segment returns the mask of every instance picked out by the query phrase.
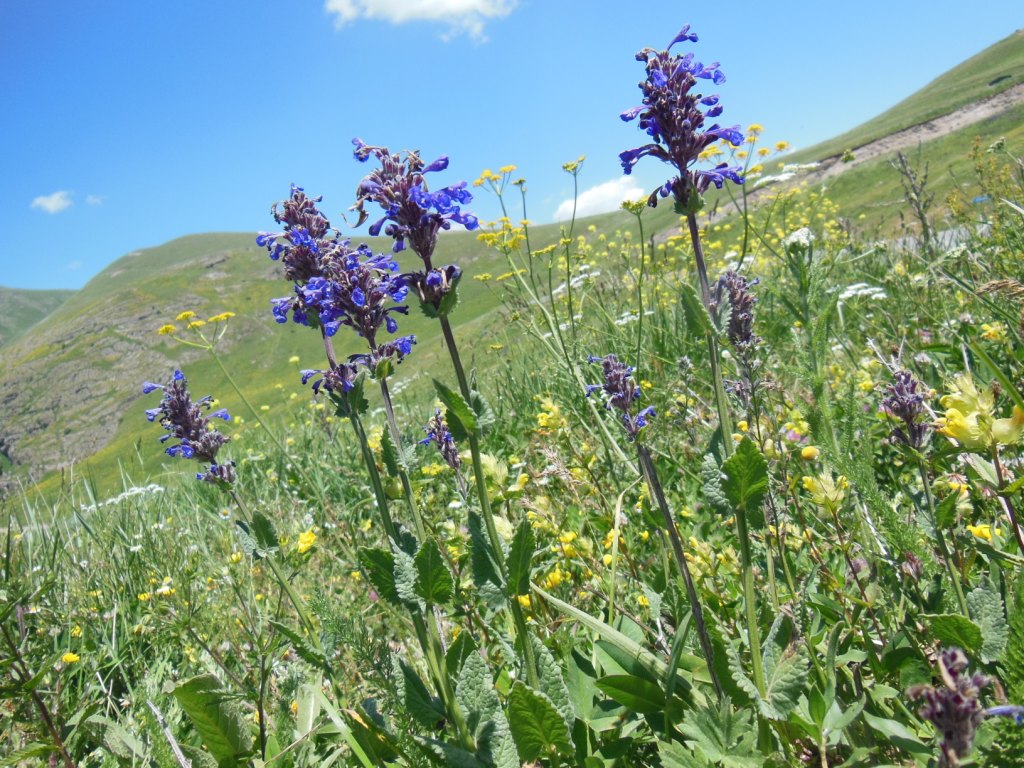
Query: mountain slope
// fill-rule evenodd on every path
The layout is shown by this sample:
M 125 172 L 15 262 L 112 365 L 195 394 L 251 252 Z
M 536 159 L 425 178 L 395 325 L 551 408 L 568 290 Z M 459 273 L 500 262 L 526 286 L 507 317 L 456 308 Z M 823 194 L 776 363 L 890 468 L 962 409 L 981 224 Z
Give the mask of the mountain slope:
M 72 295 L 75 291 L 63 290 L 31 290 L 7 288 L 0 285 L 0 348 L 10 343 L 52 312 Z

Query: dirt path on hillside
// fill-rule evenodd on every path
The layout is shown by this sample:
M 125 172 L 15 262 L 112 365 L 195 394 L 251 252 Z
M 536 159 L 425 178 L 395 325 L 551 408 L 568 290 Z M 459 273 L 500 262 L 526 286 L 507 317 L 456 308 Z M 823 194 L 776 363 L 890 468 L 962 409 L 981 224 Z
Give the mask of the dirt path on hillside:
M 847 163 L 841 162 L 841 156 L 837 155 L 822 160 L 817 168 L 800 176 L 813 184 L 832 178 L 850 167 L 938 138 L 983 120 L 999 115 L 1024 100 L 1024 84 L 1019 84 L 991 97 L 964 106 L 950 113 L 910 127 L 864 145 L 852 148 L 854 160 Z

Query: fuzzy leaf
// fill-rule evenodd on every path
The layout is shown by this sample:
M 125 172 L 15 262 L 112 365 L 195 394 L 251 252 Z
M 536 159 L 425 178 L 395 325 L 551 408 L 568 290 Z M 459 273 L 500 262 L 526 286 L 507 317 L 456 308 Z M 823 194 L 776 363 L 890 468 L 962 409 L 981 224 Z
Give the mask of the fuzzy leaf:
M 693 750 L 676 742 L 658 741 L 658 754 L 662 768 L 712 768 L 712 764 L 697 750 Z
M 481 434 L 486 434 L 495 423 L 496 419 L 495 413 L 487 400 L 476 390 L 470 390 L 470 405 L 476 416 L 477 422 L 477 426 Z
M 451 598 L 453 590 L 453 579 L 443 559 L 436 542 L 431 539 L 422 544 L 415 558 L 416 577 L 415 586 L 415 593 L 429 604 L 440 605 L 447 603 Z
M 564 721 L 548 697 L 529 688 L 520 681 L 516 681 L 513 685 L 508 702 L 508 717 L 510 729 L 522 761 L 531 761 L 556 753 L 567 755 L 572 754 L 572 745 L 569 732 Z
M 477 651 L 477 645 L 470 632 L 461 632 L 450 645 L 446 653 L 445 660 L 446 669 L 450 678 L 456 679 L 458 676 L 467 657 Z
M 680 286 L 679 293 L 680 306 L 683 310 L 687 327 L 691 335 L 697 337 L 704 336 L 712 330 L 711 320 L 702 301 L 698 296 L 695 289 L 689 284 L 684 283 Z
M 431 696 L 418 674 L 403 660 L 392 655 L 392 663 L 396 668 L 394 677 L 398 684 L 401 698 L 406 712 L 421 725 L 431 730 L 435 729 L 447 719 L 445 713 L 439 702 Z
M 381 438 L 381 452 L 385 467 L 390 477 L 399 477 L 402 470 L 407 468 L 401 455 L 391 438 L 390 431 L 385 429 L 382 433 Z
M 745 515 L 750 527 L 761 527 L 765 524 L 761 505 L 768 486 L 767 461 L 749 437 L 744 437 L 737 447 L 735 453 L 723 463 L 722 469 L 725 476 L 722 486 L 725 495 L 735 510 Z
M 274 629 L 287 638 L 298 656 L 312 666 L 326 672 L 330 672 L 330 667 L 324 655 L 315 649 L 310 642 L 289 626 L 270 618 L 269 622 Z
M 764 668 L 766 690 L 764 697 L 759 700 L 760 711 L 769 719 L 784 720 L 796 707 L 807 683 L 808 673 L 808 663 L 802 651 L 802 646 L 793 646 L 778 651 L 778 655 L 766 656 Z
M 255 538 L 260 548 L 265 552 L 269 553 L 277 550 L 279 546 L 279 538 L 276 529 L 271 521 L 262 513 L 258 511 L 253 514 L 251 535 Z
M 359 553 L 359 560 L 368 580 L 381 598 L 397 605 L 402 605 L 395 583 L 395 558 L 392 552 L 379 548 L 360 548 Z
M 1003 599 L 998 592 L 987 585 L 981 585 L 970 592 L 966 597 L 970 613 L 981 630 L 982 638 L 980 653 L 982 660 L 987 663 L 1000 659 L 1006 647 L 1009 635 L 1009 628 L 1004 613 Z
M 175 685 L 171 693 L 192 722 L 210 754 L 220 766 L 235 766 L 251 752 L 253 744 L 251 732 L 236 702 L 213 675 L 200 675 Z
M 418 604 L 417 585 L 417 570 L 414 557 L 399 548 L 394 554 L 395 568 L 394 572 L 395 582 L 395 588 L 398 596 L 405 604 L 412 605 Z
M 549 698 L 562 717 L 567 727 L 571 729 L 575 718 L 575 711 L 573 707 L 568 688 L 563 677 L 561 668 L 552 654 L 540 639 L 531 634 L 529 638 L 533 648 L 539 674 L 541 691 Z
M 455 391 L 436 379 L 432 380 L 439 398 L 446 408 L 446 418 L 454 439 L 458 441 L 465 440 L 469 434 L 475 431 L 477 427 L 477 419 L 473 410 L 460 393 Z
M 957 646 L 973 654 L 981 647 L 983 639 L 980 627 L 972 621 L 958 614 L 925 614 L 921 617 L 927 623 L 929 636 L 944 646 Z
M 530 580 L 532 560 L 536 546 L 533 528 L 528 519 L 524 516 L 514 535 L 507 562 L 508 576 L 508 591 L 512 597 L 530 594 Z
M 713 454 L 709 453 L 704 456 L 701 466 L 701 474 L 704 496 L 715 512 L 725 515 L 731 513 L 731 505 L 722 488 L 723 474 Z
M 492 555 L 488 539 L 483 527 L 483 522 L 478 512 L 470 510 L 468 517 L 468 527 L 470 536 L 471 556 L 471 569 L 475 585 L 485 598 L 489 598 L 488 589 L 492 594 L 495 589 L 500 590 L 502 586 L 502 581 L 499 568 Z M 499 591 L 498 599 L 502 599 Z
M 493 684 L 490 671 L 480 654 L 474 652 L 466 658 L 459 676 L 456 691 L 456 697 L 463 709 L 469 726 L 477 743 L 480 758 L 498 768 L 518 768 L 520 763 L 514 740 Z

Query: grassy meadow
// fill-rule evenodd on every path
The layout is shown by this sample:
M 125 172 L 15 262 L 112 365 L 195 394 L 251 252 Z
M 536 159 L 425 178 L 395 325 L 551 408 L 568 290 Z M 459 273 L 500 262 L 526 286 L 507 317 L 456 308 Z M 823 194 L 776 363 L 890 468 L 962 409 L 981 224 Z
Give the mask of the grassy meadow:
M 690 768 L 776 766 L 1006 766 L 1024 763 L 1024 535 L 1020 522 L 1024 428 L 1024 149 L 1020 108 L 907 151 L 902 175 L 889 157 L 853 165 L 823 186 L 800 174 L 744 197 L 782 164 L 826 158 L 1019 82 L 1024 50 L 1019 32 L 862 128 L 795 159 L 755 124 L 702 156 L 742 167 L 747 186 L 708 190 L 703 207 L 629 205 L 600 217 L 534 228 L 515 166 L 494 166 L 469 186 L 475 196 L 497 195 L 506 217 L 399 254 L 396 266 L 354 255 L 307 216 L 279 221 L 283 260 L 273 262 L 251 234 L 200 235 L 125 256 L 1 349 L 0 392 L 17 483 L 0 501 L 4 537 L 0 586 L 0 766 L 550 766 Z M 288 295 L 310 324 L 274 322 L 270 300 Z M 407 357 L 387 349 L 386 317 L 417 340 Z M 282 266 L 312 252 L 320 271 L 285 280 Z M 343 326 L 331 336 L 329 299 L 364 333 Z M 452 215 L 445 200 L 424 205 L 423 220 Z M 391 253 L 388 232 L 367 240 L 375 253 Z M 88 458 L 59 473 L 62 451 Z M 325 200 L 325 216 L 352 201 Z M 564 168 L 584 179 L 585 161 Z

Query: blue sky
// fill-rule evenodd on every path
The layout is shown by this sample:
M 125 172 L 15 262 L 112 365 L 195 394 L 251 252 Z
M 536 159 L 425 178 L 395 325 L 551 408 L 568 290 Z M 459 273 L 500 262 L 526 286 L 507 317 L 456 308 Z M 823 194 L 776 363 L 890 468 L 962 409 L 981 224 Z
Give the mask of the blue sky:
M 590 0 L 182 0 L 160 3 L 133 0 L 0 0 L 0 207 L 7 215 L 6 246 L 0 260 L 0 285 L 27 288 L 78 288 L 120 255 L 191 233 L 270 229 L 269 204 L 286 196 L 291 181 L 324 198 L 323 208 L 338 226 L 366 167 L 351 159 L 351 137 L 396 148 L 419 148 L 426 160 L 447 153 L 452 165 L 434 183 L 476 179 L 482 169 L 513 163 L 528 180 L 530 220 L 548 223 L 573 187 L 560 165 L 585 154 L 581 190 L 603 185 L 613 198 L 631 186 L 623 182 L 616 154 L 639 143 L 638 129 L 619 120 L 618 113 L 637 103 L 642 67 L 632 55 L 643 46 L 662 48 L 687 21 L 698 35 L 697 58 L 720 63 L 729 80 L 719 88 L 726 124 L 762 123 L 766 140 L 808 146 L 871 118 L 964 59 L 1012 33 L 1024 18 L 1019 0 L 980 2 L 835 2 L 715 3 Z M 652 189 L 666 172 L 650 160 L 639 165 L 631 179 L 635 188 Z M 486 219 L 496 216 L 493 201 L 481 193 L 470 207 Z

